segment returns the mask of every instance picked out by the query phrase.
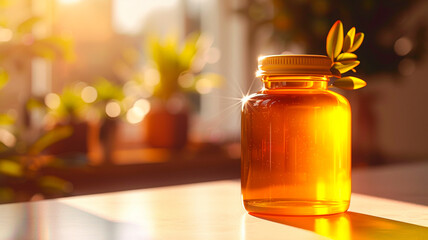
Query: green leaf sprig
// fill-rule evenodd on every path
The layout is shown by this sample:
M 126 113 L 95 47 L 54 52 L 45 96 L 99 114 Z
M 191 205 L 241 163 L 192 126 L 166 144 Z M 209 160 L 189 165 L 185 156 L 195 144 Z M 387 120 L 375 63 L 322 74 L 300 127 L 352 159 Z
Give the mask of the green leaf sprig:
M 328 57 L 332 60 L 332 65 L 331 70 L 334 76 L 338 77 L 333 84 L 334 87 L 350 90 L 358 89 L 366 86 L 366 82 L 363 80 L 352 76 L 342 77 L 341 74 L 345 73 L 351 70 L 354 72 L 356 72 L 354 68 L 358 66 L 361 62 L 357 60 L 357 56 L 354 52 L 361 46 L 364 38 L 364 33 L 355 33 L 356 31 L 355 27 L 352 27 L 348 32 L 344 38 L 343 23 L 338 19 L 331 28 L 327 36 L 326 45 L 326 49 Z

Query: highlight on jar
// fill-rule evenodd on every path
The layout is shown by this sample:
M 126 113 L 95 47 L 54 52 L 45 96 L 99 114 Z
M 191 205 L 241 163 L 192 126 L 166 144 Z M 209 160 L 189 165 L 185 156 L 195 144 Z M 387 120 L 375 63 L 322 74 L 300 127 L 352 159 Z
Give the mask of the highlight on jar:
M 256 93 L 242 98 L 241 121 L 241 189 L 244 208 L 251 214 L 289 215 L 325 215 L 345 212 L 349 207 L 351 192 L 351 108 L 347 99 L 340 94 L 329 90 L 330 86 L 349 90 L 363 88 L 367 83 L 353 76 L 342 75 L 349 71 L 355 72 L 355 67 L 359 65 L 355 52 L 361 45 L 364 37 L 364 33 L 357 33 L 353 27 L 344 37 L 342 21 L 337 21 L 329 31 L 326 44 L 327 55 L 272 55 L 259 57 L 257 76 L 262 82 L 262 88 Z

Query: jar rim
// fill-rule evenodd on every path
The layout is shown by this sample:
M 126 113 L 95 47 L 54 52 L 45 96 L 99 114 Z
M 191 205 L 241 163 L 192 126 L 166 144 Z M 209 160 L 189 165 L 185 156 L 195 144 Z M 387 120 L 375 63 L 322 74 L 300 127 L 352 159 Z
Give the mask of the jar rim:
M 324 55 L 296 54 L 284 54 L 282 55 L 269 55 L 263 56 L 258 58 L 258 66 L 257 77 L 263 76 L 280 75 L 298 75 L 321 76 L 335 76 L 330 70 L 333 64 L 330 58 Z

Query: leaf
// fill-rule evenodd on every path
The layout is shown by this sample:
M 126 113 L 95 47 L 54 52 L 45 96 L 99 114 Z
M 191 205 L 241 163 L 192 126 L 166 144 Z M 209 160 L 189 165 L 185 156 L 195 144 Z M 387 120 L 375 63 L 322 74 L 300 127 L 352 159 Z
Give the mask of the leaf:
M 33 50 L 38 56 L 52 60 L 56 57 L 60 57 L 66 61 L 70 62 L 75 59 L 74 46 L 72 39 L 64 37 L 56 36 L 52 36 L 45 38 L 36 40 L 33 45 Z
M 342 62 L 335 62 L 333 66 L 334 69 L 336 69 L 342 74 L 350 70 L 359 65 L 360 61 L 344 61 Z
M 199 38 L 199 34 L 194 33 L 194 34 L 189 35 L 186 39 L 183 49 L 179 55 L 179 61 L 181 65 L 181 68 L 184 69 L 183 71 L 190 69 L 191 66 L 196 54 L 197 53 L 199 49 L 197 47 L 197 42 Z
M 355 77 L 349 76 L 335 80 L 332 86 L 348 90 L 353 90 L 361 88 L 366 86 L 367 85 L 365 81 L 361 79 Z
M 73 131 L 72 127 L 68 126 L 63 126 L 65 127 L 59 127 L 52 130 L 48 132 L 41 137 L 31 146 L 30 147 L 28 153 L 31 155 L 35 155 L 41 153 L 44 149 L 57 142 L 61 140 L 69 137 L 72 135 Z
M 17 30 L 18 33 L 22 34 L 31 33 L 34 27 L 34 25 L 41 21 L 43 19 L 40 17 L 30 17 L 18 25 Z
M 100 77 L 93 86 L 97 91 L 98 92 L 98 96 L 97 100 L 100 101 L 104 101 L 115 100 L 120 101 L 124 99 L 124 94 L 121 86 L 114 83 L 104 78 Z
M 60 178 L 53 176 L 41 176 L 39 180 L 39 184 L 46 192 L 55 193 L 61 192 L 62 193 L 70 193 L 74 189 L 73 188 L 72 184 Z
M 26 109 L 30 111 L 32 110 L 39 109 L 43 109 L 45 105 L 44 104 L 44 103 L 39 100 L 35 98 L 31 98 L 27 101 L 26 105 Z
M 1 159 L 3 160 L 0 160 L 0 174 L 2 174 L 15 177 L 19 177 L 23 175 L 23 171 L 21 165 L 18 163 L 17 162 L 5 159 Z
M 343 50 L 344 52 L 348 52 L 348 51 L 353 45 L 355 34 L 355 27 L 352 27 L 348 32 L 346 36 L 345 37 L 343 45 Z
M 331 28 L 327 36 L 326 47 L 327 54 L 334 62 L 334 58 L 339 55 L 342 49 L 343 43 L 343 27 L 342 22 L 339 20 L 335 22 L 335 23 Z
M 35 42 L 32 46 L 32 53 L 36 56 L 49 60 L 54 60 L 56 55 L 56 53 L 54 49 L 50 47 L 45 44 L 39 42 Z
M 9 79 L 9 76 L 6 70 L 2 69 L 0 69 L 0 89 L 2 89 L 7 83 Z
M 339 78 L 341 77 L 341 73 L 336 69 L 332 67 L 330 70 L 331 71 L 333 76 Z
M 2 114 L 0 114 L 0 126 L 4 126 L 13 125 L 15 122 L 15 117 L 14 119 L 11 115 L 4 113 Z
M 338 62 L 350 60 L 355 60 L 357 59 L 357 55 L 352 53 L 341 53 L 336 59 L 336 61 L 340 61 Z
M 357 33 L 355 36 L 354 41 L 352 47 L 347 51 L 349 52 L 353 52 L 357 50 L 361 45 L 363 41 L 364 37 L 364 33 Z

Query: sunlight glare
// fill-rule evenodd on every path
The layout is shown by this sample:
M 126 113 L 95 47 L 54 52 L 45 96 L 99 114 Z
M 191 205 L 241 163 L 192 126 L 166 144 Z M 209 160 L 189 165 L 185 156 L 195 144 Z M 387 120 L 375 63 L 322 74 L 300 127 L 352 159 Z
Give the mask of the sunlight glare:
M 242 104 L 245 104 L 247 101 L 248 103 L 248 101 L 251 97 L 251 95 L 247 95 L 243 96 L 241 100 Z

